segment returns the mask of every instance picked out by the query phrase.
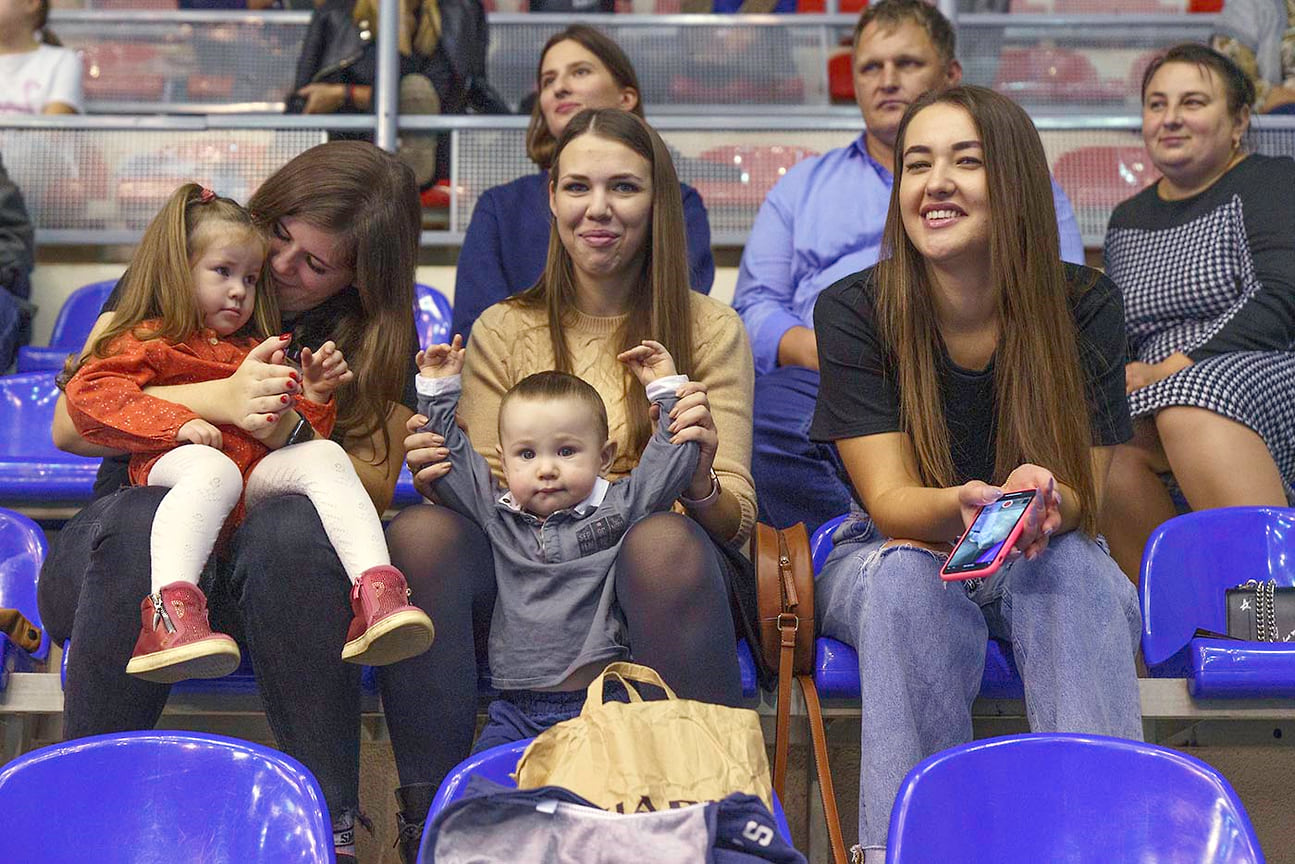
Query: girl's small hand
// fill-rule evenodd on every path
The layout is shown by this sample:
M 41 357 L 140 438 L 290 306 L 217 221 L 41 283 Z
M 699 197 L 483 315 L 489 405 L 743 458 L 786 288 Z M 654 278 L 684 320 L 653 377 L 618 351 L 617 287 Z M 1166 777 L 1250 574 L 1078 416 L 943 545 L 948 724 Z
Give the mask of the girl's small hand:
M 404 440 L 405 460 L 413 478 L 415 489 L 425 498 L 432 498 L 434 482 L 445 476 L 451 469 L 451 464 L 448 460 L 448 451 L 444 446 L 444 439 L 439 434 L 422 431 L 422 427 L 429 421 L 425 415 L 415 414 L 406 422 L 406 429 L 409 434 Z
M 330 339 L 314 352 L 304 347 L 301 353 L 303 395 L 313 402 L 326 403 L 337 388 L 354 379 L 354 373 L 350 370 L 340 349 Z
M 177 432 L 175 440 L 179 443 L 189 443 L 203 445 L 219 449 L 223 444 L 222 434 L 218 428 L 207 421 L 200 418 L 195 418 L 182 425 Z
M 225 379 L 226 398 L 221 402 L 228 407 L 224 418 L 214 418 L 254 434 L 266 429 L 268 417 L 275 417 L 292 408 L 293 401 L 301 392 L 301 376 L 296 370 L 284 363 L 284 350 L 290 342 L 291 333 L 268 338 L 250 352 L 233 375 Z
M 643 340 L 640 344 L 617 355 L 617 360 L 628 366 L 639 381 L 645 387 L 657 379 L 677 374 L 673 358 L 661 343 L 650 340 Z
M 461 335 L 455 334 L 451 344 L 439 344 L 417 352 L 415 360 L 422 376 L 430 378 L 442 378 L 460 374 L 463 368 L 465 353 Z

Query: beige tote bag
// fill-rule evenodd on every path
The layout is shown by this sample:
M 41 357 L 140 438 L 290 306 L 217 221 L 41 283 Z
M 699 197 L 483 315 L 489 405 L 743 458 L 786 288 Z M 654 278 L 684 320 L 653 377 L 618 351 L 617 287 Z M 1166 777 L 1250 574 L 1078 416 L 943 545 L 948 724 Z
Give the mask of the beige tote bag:
M 587 701 L 580 715 L 543 731 L 524 751 L 514 776 L 520 789 L 550 785 L 564 787 L 606 810 L 624 813 L 657 811 L 721 799 L 736 791 L 754 795 L 771 807 L 772 796 L 769 767 L 758 715 L 751 711 L 678 698 L 653 669 L 628 662 L 613 662 L 589 685 Z M 621 680 L 629 694 L 630 703 L 604 701 L 604 684 L 607 679 Z M 630 682 L 646 682 L 663 689 L 666 699 L 645 701 Z

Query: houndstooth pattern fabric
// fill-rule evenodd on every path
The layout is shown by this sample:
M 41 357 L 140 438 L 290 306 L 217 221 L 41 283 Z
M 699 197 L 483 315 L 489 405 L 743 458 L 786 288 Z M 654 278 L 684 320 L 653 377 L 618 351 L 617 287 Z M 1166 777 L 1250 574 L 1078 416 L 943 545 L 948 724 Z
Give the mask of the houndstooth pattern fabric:
M 1234 195 L 1219 207 L 1192 221 L 1166 229 L 1111 228 L 1106 243 L 1108 273 L 1123 290 L 1130 352 L 1140 362 L 1157 363 L 1176 351 L 1189 353 L 1213 338 L 1261 286 L 1250 254 L 1241 197 Z M 1290 351 L 1250 351 L 1223 354 L 1203 360 L 1130 395 L 1131 415 L 1137 418 L 1170 406 L 1195 406 L 1213 411 L 1253 429 L 1266 443 L 1282 475 L 1289 500 L 1295 503 L 1295 354 Z

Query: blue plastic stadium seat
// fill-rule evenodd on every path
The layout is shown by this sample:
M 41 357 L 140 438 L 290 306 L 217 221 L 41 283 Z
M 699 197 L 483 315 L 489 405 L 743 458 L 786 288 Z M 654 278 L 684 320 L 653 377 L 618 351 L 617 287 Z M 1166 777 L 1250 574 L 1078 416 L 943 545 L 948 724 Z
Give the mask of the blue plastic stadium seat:
M 416 326 L 418 331 L 420 347 L 425 349 L 431 345 L 449 342 L 451 335 L 450 331 L 452 316 L 451 304 L 443 293 L 432 287 L 416 282 L 414 311 Z
M 516 783 L 511 775 L 522 754 L 533 739 L 525 739 L 511 743 L 499 745 L 471 756 L 452 769 L 443 781 L 434 798 L 428 813 L 427 822 L 431 823 L 442 810 L 465 796 L 470 779 L 476 775 L 505 786 L 515 787 Z M 791 843 L 791 834 L 781 805 L 775 795 L 773 802 L 773 816 L 784 839 Z M 426 833 L 418 858 L 419 864 L 429 861 L 427 843 L 431 835 Z
M 891 814 L 886 861 L 890 864 L 970 864 L 974 862 L 1100 864 L 1119 861 L 1193 862 L 1197 864 L 1261 864 L 1264 859 L 1246 811 L 1227 781 L 1205 763 L 1174 750 L 1133 741 L 1097 736 L 1058 734 L 1026 734 L 979 741 L 945 750 L 919 763 L 902 782 Z
M 100 460 L 81 457 L 60 451 L 53 445 L 50 429 L 59 392 L 54 383 L 55 373 L 51 371 L 0 376 L 0 501 L 7 505 L 28 504 L 81 503 L 90 500 Z
M 333 837 L 326 802 L 315 778 L 299 762 L 268 748 L 222 736 L 175 732 L 131 732 L 80 739 L 34 751 L 0 768 L 0 812 L 5 815 L 4 859 L 59 864 L 92 861 L 272 861 L 276 864 L 334 862 Z
M 1142 645 L 1147 668 L 1153 677 L 1186 677 L 1190 692 L 1194 697 L 1295 698 L 1295 642 L 1266 643 L 1196 637 L 1197 628 L 1225 634 L 1227 627 L 1225 590 L 1250 580 L 1275 580 L 1279 587 L 1295 586 L 1295 508 L 1244 507 L 1201 511 L 1176 517 L 1155 529 L 1145 549 L 1141 567 Z
M 82 350 L 89 334 L 117 280 L 87 284 L 73 292 L 62 305 L 52 330 L 49 346 L 24 346 L 19 349 L 16 364 L 18 373 L 61 369 L 68 355 Z
M 822 698 L 857 700 L 861 698 L 857 652 L 853 647 L 836 639 L 821 636 L 816 640 L 815 681 Z M 1024 699 L 1024 688 L 1009 648 L 997 640 L 989 639 L 980 693 L 981 697 L 992 699 Z M 820 571 L 834 547 L 832 534 L 848 517 L 843 515 L 834 518 L 820 526 L 811 539 L 811 555 L 816 574 Z
M 23 672 L 34 671 L 36 660 L 44 660 L 49 654 L 48 636 L 44 633 L 36 601 L 36 584 L 47 547 L 43 533 L 37 525 L 22 515 L 0 508 L 0 607 L 17 610 L 35 626 L 42 629 L 40 644 L 35 652 L 29 653 L 4 636 L 0 636 L 0 692 L 7 687 L 9 673 L 15 671 Z

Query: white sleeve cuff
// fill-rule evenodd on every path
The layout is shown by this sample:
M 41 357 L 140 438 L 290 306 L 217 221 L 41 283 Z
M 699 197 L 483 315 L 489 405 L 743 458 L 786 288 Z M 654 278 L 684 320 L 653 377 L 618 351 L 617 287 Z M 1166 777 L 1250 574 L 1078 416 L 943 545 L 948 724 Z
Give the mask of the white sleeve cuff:
M 445 395 L 461 393 L 461 374 L 437 378 L 433 378 L 419 374 L 415 378 L 416 388 L 418 395 L 434 398 Z
M 646 395 L 649 402 L 656 402 L 665 397 L 672 396 L 678 388 L 689 380 L 687 376 L 682 374 L 658 378 L 646 386 Z

